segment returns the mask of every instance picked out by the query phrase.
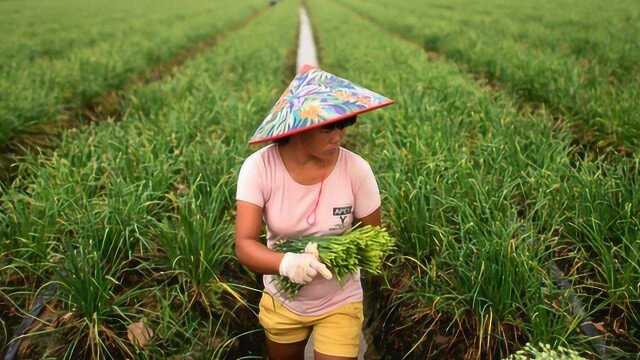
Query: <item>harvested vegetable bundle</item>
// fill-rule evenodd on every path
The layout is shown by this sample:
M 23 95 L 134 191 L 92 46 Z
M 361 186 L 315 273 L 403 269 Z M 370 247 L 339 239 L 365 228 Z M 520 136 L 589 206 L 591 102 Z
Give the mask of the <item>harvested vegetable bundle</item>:
M 316 236 L 307 236 L 283 241 L 274 245 L 274 250 L 285 253 L 287 252 L 300 253 L 304 252 L 308 243 L 316 243 L 320 261 L 326 265 L 339 282 L 343 282 L 347 275 L 361 269 L 373 274 L 380 274 L 384 257 L 391 252 L 394 247 L 394 239 L 382 228 L 369 225 L 350 230 L 340 235 Z M 275 279 L 280 290 L 285 292 L 290 298 L 294 297 L 302 286 L 292 282 L 285 277 L 276 275 Z

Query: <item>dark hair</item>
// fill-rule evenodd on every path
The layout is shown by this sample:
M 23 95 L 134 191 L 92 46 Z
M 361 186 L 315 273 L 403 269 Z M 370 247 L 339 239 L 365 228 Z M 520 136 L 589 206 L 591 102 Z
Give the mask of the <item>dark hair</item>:
M 288 143 L 290 139 L 290 136 L 289 136 L 275 140 L 273 141 L 277 144 L 280 145 L 284 145 Z
M 339 129 L 343 129 L 354 124 L 357 119 L 357 115 L 351 117 L 340 120 L 320 127 L 324 129 L 332 130 L 337 128 Z M 275 143 L 279 145 L 284 145 L 288 143 L 290 139 L 290 135 L 286 137 L 274 140 Z
M 338 129 L 343 129 L 354 124 L 356 124 L 355 123 L 357 119 L 357 115 L 352 117 L 347 118 L 325 125 L 320 128 L 325 129 L 332 130 L 337 128 Z

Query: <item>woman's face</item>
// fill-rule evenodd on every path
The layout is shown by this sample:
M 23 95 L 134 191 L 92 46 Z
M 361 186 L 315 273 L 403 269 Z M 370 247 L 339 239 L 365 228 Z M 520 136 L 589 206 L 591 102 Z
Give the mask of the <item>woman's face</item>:
M 298 135 L 299 139 L 301 142 L 311 155 L 325 159 L 330 159 L 338 151 L 346 132 L 346 128 L 341 128 L 325 129 L 321 127 L 304 132 Z

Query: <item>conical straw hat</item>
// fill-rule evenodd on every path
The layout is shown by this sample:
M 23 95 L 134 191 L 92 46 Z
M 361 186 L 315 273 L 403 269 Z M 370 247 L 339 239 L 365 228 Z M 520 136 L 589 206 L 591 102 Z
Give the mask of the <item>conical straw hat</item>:
M 306 66 L 295 77 L 250 139 L 249 143 L 253 144 L 275 140 L 345 119 L 392 104 L 394 101 L 349 81 L 314 67 Z

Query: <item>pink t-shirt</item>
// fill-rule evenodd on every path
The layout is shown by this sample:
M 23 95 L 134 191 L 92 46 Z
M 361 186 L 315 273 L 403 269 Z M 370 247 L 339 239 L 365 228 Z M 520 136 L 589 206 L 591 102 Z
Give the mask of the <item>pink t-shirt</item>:
M 378 187 L 373 173 L 367 161 L 358 155 L 344 148 L 340 148 L 339 156 L 334 169 L 323 182 L 311 185 L 302 185 L 293 180 L 283 163 L 276 144 L 271 144 L 253 153 L 244 161 L 239 174 L 236 199 L 252 203 L 263 208 L 263 219 L 267 226 L 267 245 L 270 249 L 276 239 L 310 235 L 340 234 L 351 227 L 354 218 L 361 219 L 378 209 L 381 203 Z M 301 315 L 312 316 L 320 315 L 347 303 L 363 300 L 359 271 L 352 274 L 341 287 L 335 278 L 328 281 L 321 276 L 316 276 L 312 282 L 302 287 L 295 299 L 289 299 L 279 292 L 272 275 L 264 275 L 265 290 L 276 297 L 291 311 Z

